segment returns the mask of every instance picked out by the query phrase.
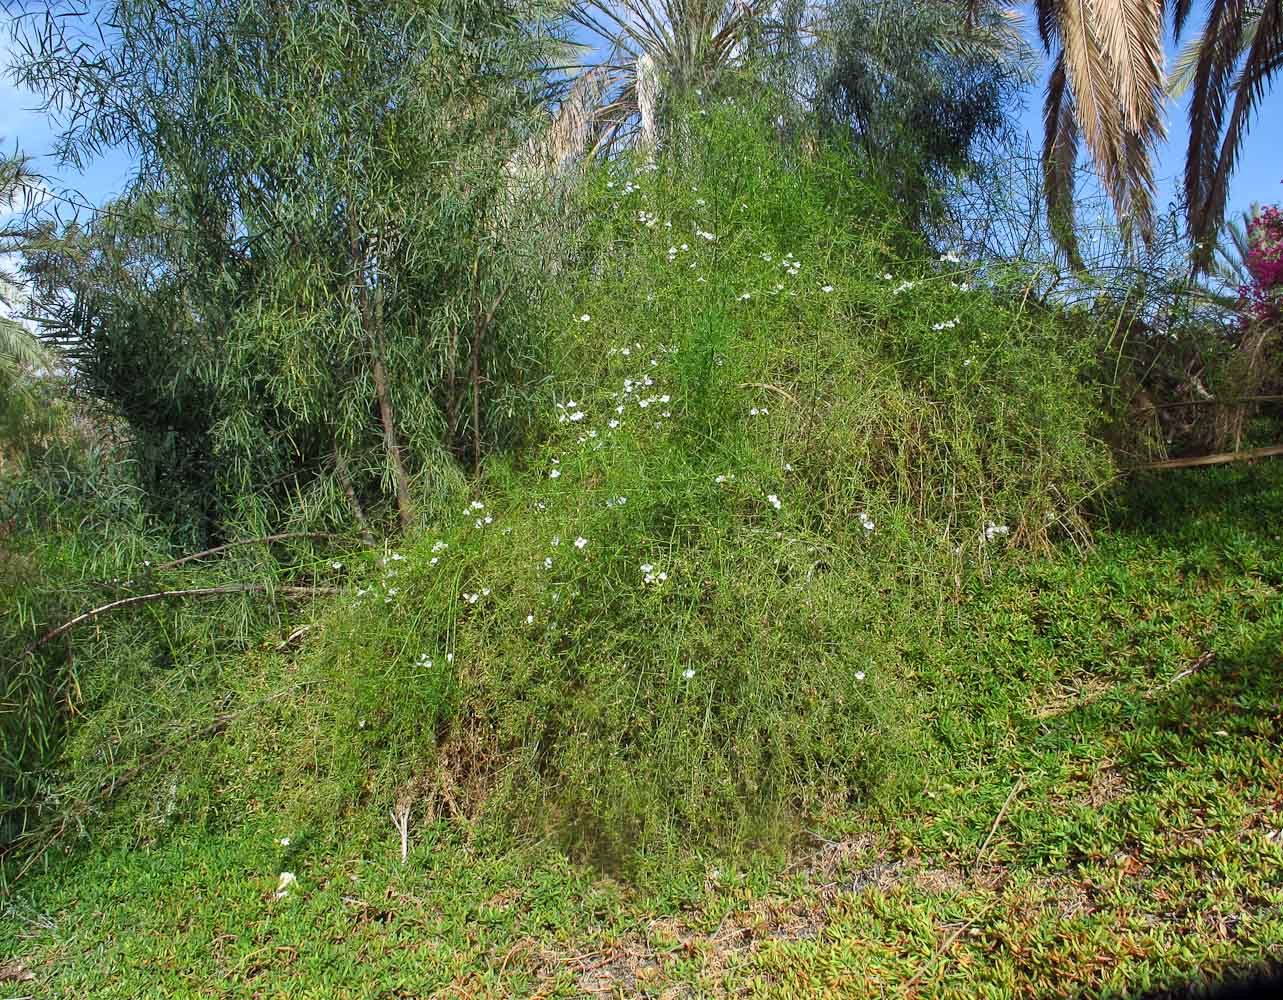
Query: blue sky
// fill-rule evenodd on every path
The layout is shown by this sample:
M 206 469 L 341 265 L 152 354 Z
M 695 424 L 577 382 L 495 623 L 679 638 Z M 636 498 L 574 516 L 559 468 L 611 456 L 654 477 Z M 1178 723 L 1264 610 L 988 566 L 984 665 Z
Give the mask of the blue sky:
M 33 96 L 13 86 L 5 72 L 0 82 L 0 135 L 9 151 L 16 145 L 35 158 L 35 167 L 49 177 L 53 189 L 69 188 L 80 192 L 90 203 L 99 204 L 122 190 L 130 177 L 131 161 L 124 151 L 115 151 L 99 159 L 80 174 L 61 168 L 50 156 L 56 128 L 46 115 L 32 110 Z M 1282 80 L 1261 104 L 1231 184 L 1230 212 L 1247 209 L 1252 202 L 1283 203 L 1283 95 Z M 1160 151 L 1156 164 L 1160 190 L 1156 205 L 1165 208 L 1179 188 L 1187 136 L 1186 109 L 1183 103 L 1169 107 L 1169 141 Z M 1041 86 L 1031 88 L 1021 120 L 1037 146 L 1041 135 Z M 0 67 L 8 68 L 10 57 L 7 41 L 0 41 Z

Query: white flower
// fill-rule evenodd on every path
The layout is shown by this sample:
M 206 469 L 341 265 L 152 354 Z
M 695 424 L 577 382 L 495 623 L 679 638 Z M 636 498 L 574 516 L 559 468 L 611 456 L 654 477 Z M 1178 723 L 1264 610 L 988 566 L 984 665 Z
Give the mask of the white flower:
M 491 588 L 487 587 L 483 587 L 481 592 L 482 596 L 489 596 L 491 593 Z
M 338 561 L 334 561 L 330 564 L 332 569 L 337 570 L 342 570 L 342 563 Z
M 406 557 L 398 553 L 393 553 L 391 557 L 391 561 L 404 561 Z
M 682 675 L 684 679 L 688 680 L 692 679 L 695 675 L 695 671 L 691 668 L 686 668 L 688 669 L 684 670 Z
M 389 597 L 397 595 L 399 592 L 397 588 L 393 587 L 387 590 L 387 594 Z
M 555 547 L 559 545 L 561 540 L 559 535 L 554 535 L 551 540 L 551 545 Z
M 579 322 L 585 323 L 590 322 L 591 318 L 589 314 L 586 313 L 579 316 Z
M 290 840 L 287 836 L 279 839 L 278 843 L 283 847 L 288 847 L 290 844 Z
M 640 569 L 644 574 L 648 574 L 653 573 L 654 569 L 652 564 L 647 563 L 641 565 Z
M 434 553 L 447 549 L 449 544 L 439 540 L 433 544 L 431 551 Z
M 476 604 L 479 599 L 479 595 L 476 593 L 464 593 L 463 598 L 467 603 Z
M 830 293 L 834 290 L 834 286 L 830 285 L 824 285 L 821 290 L 825 293 Z
M 580 535 L 576 539 L 574 543 L 577 549 L 582 549 L 588 544 L 588 540 Z
M 794 472 L 793 466 L 789 463 L 785 463 L 783 467 L 784 471 L 789 472 Z
M 454 659 L 454 653 L 446 653 L 446 659 L 447 663 L 452 663 Z
M 862 671 L 858 671 L 854 673 L 854 678 L 858 681 L 864 681 L 866 674 Z
M 608 424 L 610 429 L 617 429 L 620 425 L 620 421 L 616 419 L 611 419 Z
M 362 729 L 366 728 L 367 723 L 365 719 L 361 719 L 358 723 L 358 729 Z
M 745 301 L 749 300 L 751 296 L 749 292 L 743 292 L 739 297 L 739 301 Z
M 439 563 L 439 557 L 434 556 L 430 558 L 430 565 L 435 565 Z
M 533 624 L 535 620 L 535 616 L 532 614 L 528 614 L 526 617 L 526 624 Z
M 781 502 L 777 495 L 771 494 L 766 497 L 768 502 L 777 510 L 781 510 Z
M 549 474 L 549 478 L 556 479 L 560 477 L 561 473 L 559 469 L 552 469 Z
M 1008 525 L 998 525 L 989 520 L 984 527 L 983 534 L 986 541 L 991 541 L 996 537 L 1010 533 Z
M 470 503 L 470 508 L 473 510 L 484 510 L 484 503 L 478 500 L 475 500 Z
M 956 264 L 962 262 L 955 251 L 950 251 L 941 255 L 939 259 L 941 262 L 946 262 Z
M 553 561 L 551 557 L 545 557 L 544 562 L 544 568 L 550 570 L 553 565 Z

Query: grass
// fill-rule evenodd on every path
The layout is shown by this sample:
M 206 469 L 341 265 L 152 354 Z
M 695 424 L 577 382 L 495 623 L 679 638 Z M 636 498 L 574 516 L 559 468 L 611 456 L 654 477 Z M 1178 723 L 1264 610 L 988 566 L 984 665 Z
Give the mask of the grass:
M 281 809 L 259 808 L 220 823 L 190 821 L 142 846 L 82 848 L 17 885 L 0 924 L 1 996 L 819 996 L 1125 996 L 1283 957 L 1283 767 L 1276 751 L 1283 733 L 1279 667 L 1283 656 L 1283 464 L 1183 473 L 1142 482 L 1118 497 L 1096 547 L 1013 565 L 967 587 L 956 622 L 934 639 L 901 650 L 901 684 L 911 685 L 918 707 L 905 786 L 879 801 L 830 810 L 815 827 L 749 852 L 690 851 L 681 863 L 641 866 L 627 882 L 566 858 L 553 839 L 507 835 L 494 824 L 415 820 L 408 863 L 401 865 L 392 824 L 372 809 L 340 839 L 286 825 Z M 299 876 L 286 897 L 273 898 L 282 869 Z

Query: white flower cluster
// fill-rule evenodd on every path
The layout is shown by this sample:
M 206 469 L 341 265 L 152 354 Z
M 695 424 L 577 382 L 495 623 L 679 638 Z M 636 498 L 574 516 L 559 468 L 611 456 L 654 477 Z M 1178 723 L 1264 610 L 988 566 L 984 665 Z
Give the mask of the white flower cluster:
M 907 280 L 905 280 L 893 289 L 893 295 L 899 295 L 910 290 L 915 286 L 915 282 Z
M 875 529 L 875 524 L 867 511 L 861 511 L 858 516 L 861 525 L 866 532 L 871 532 Z
M 940 331 L 956 327 L 960 321 L 960 316 L 955 316 L 953 319 L 933 324 L 931 328 L 934 331 Z
M 638 212 L 638 220 L 644 227 L 654 227 L 658 220 L 657 214 L 648 211 L 642 210 Z
M 962 262 L 956 251 L 951 250 L 943 254 L 939 257 L 939 261 L 948 263 L 959 264 Z
M 645 585 L 659 584 L 667 581 L 669 575 L 664 571 L 657 571 L 654 565 L 649 563 L 645 563 L 640 566 L 643 577 L 643 581 Z
M 786 254 L 781 263 L 783 267 L 790 276 L 797 276 L 801 267 L 801 263 L 790 253 Z
M 993 541 L 995 538 L 1009 533 L 1009 526 L 996 524 L 989 520 L 985 525 L 983 531 L 983 536 L 985 541 Z
M 767 502 L 772 505 L 776 511 L 780 510 L 782 506 L 781 502 L 778 496 L 774 494 L 769 494 L 766 498 Z

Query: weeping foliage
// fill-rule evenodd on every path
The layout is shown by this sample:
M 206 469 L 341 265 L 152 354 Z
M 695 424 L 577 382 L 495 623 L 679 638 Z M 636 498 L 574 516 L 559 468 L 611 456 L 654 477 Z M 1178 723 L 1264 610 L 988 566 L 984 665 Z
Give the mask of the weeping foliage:
M 104 44 L 84 46 L 85 17 L 51 18 L 28 35 L 20 74 L 69 121 L 61 153 L 73 163 L 121 142 L 137 149 L 140 166 L 125 209 L 129 225 L 98 221 L 87 236 L 102 265 L 84 270 L 73 308 L 59 310 L 68 335 L 91 353 L 83 385 L 129 415 L 142 434 L 199 456 L 183 484 L 206 492 L 216 520 L 263 528 L 289 523 L 377 518 L 394 506 L 402 526 L 445 499 L 465 463 L 518 434 L 523 420 L 514 393 L 533 373 L 533 349 L 523 335 L 522 313 L 532 297 L 498 224 L 504 152 L 520 141 L 539 94 L 537 68 L 546 44 L 535 9 L 500 0 L 370 3 L 335 0 L 296 8 L 234 0 L 195 0 L 181 5 L 121 0 L 98 14 L 115 27 Z M 140 257 L 120 249 L 120 240 L 149 246 Z M 164 401 L 147 408 L 136 388 Z
M 951 178 L 973 166 L 973 152 L 984 139 L 998 134 L 1021 87 L 1030 80 L 1030 55 L 1019 34 L 1018 21 L 994 7 L 986 7 L 971 19 L 959 19 L 957 6 L 950 2 L 914 3 L 907 0 L 873 3 L 858 1 L 827 4 L 818 43 L 803 48 L 805 91 L 814 92 L 818 117 L 827 130 L 842 129 L 865 162 L 890 185 L 911 219 L 923 220 Z

